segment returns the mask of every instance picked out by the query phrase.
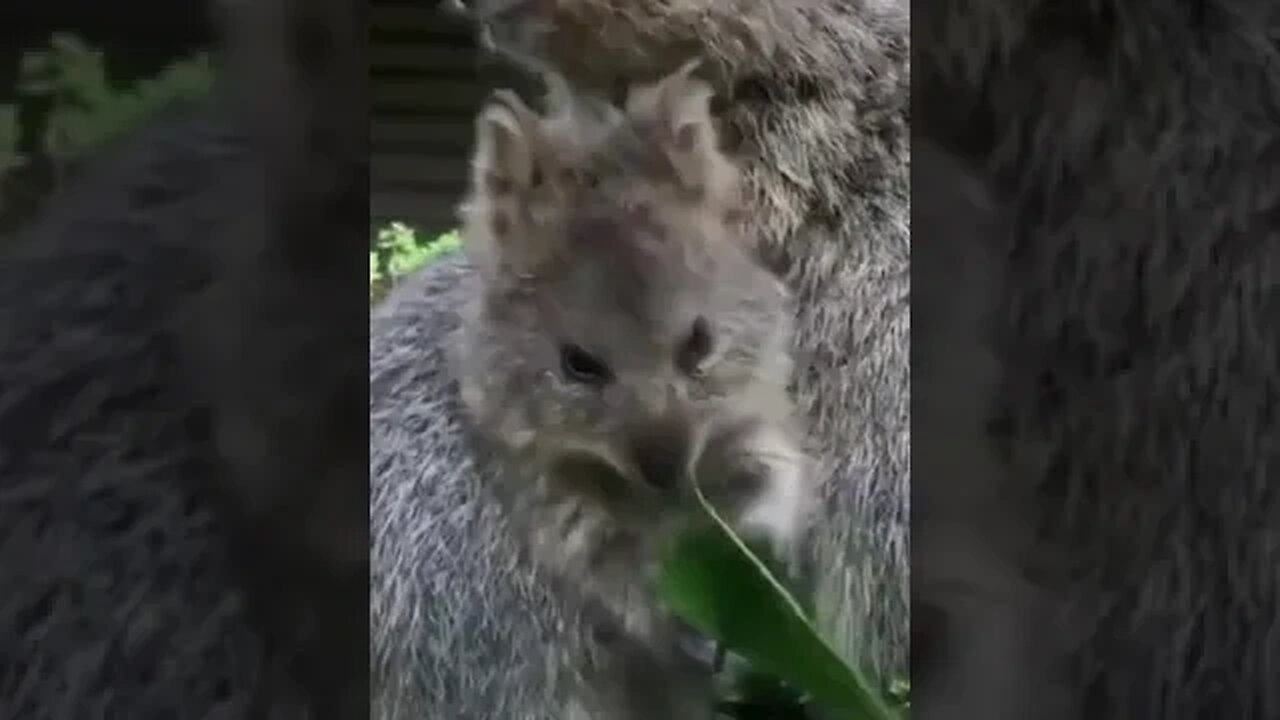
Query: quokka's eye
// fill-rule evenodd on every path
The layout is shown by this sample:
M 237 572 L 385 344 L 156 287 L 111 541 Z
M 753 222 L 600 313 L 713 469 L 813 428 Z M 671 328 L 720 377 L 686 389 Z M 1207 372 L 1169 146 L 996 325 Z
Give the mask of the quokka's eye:
M 572 344 L 563 344 L 560 349 L 560 358 L 562 374 L 568 379 L 578 383 L 596 386 L 605 386 L 614 378 L 611 369 L 601 360 L 579 346 Z
M 702 316 L 698 316 L 695 320 L 677 352 L 676 363 L 683 372 L 696 377 L 701 375 L 705 369 L 705 362 L 712 351 L 714 345 L 710 323 Z

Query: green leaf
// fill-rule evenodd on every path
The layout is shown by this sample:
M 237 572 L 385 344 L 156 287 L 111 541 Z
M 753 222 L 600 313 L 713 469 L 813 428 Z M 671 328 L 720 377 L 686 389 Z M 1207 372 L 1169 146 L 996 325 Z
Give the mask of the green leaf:
M 771 673 L 807 693 L 824 710 L 852 720 L 886 720 L 897 717 L 857 671 L 844 662 L 820 636 L 795 600 L 697 491 L 698 500 L 709 520 L 677 538 L 664 559 L 659 591 L 671 609 L 696 628 L 745 658 L 756 668 Z

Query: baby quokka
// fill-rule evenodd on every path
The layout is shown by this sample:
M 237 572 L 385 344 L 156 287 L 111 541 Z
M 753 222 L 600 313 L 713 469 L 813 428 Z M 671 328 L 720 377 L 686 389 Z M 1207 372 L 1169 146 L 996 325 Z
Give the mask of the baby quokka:
M 785 287 L 754 258 L 756 242 L 742 234 L 744 212 L 738 167 L 719 149 L 708 84 L 694 77 L 694 62 L 654 83 L 633 88 L 622 108 L 578 92 L 551 75 L 545 111 L 534 111 L 511 92 L 497 92 L 479 115 L 471 185 L 462 213 L 465 250 L 476 271 L 454 356 L 463 401 L 478 434 L 499 460 L 495 484 L 519 543 L 552 576 L 580 589 L 580 603 L 614 631 L 583 640 L 580 654 L 565 661 L 583 682 L 566 710 L 594 717 L 652 716 L 665 703 L 681 718 L 711 713 L 709 678 L 697 678 L 678 648 L 679 626 L 660 605 L 653 584 L 663 544 L 695 518 L 694 484 L 747 538 L 765 541 L 785 555 L 801 537 L 813 491 L 803 436 L 786 390 L 791 374 L 791 308 Z

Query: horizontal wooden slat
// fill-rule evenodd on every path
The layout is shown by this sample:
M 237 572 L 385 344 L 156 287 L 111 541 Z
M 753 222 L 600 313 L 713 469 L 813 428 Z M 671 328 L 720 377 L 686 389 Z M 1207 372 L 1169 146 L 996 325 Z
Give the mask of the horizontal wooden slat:
M 473 115 L 469 115 L 441 116 L 398 120 L 376 119 L 370 124 L 370 145 L 373 153 L 454 154 L 466 154 L 471 148 L 474 137 Z
M 411 223 L 428 234 L 450 230 L 457 226 L 456 209 L 466 190 L 469 157 L 473 141 L 475 113 L 493 87 L 519 87 L 513 71 L 476 49 L 471 26 L 436 11 L 435 0 L 420 3 L 374 1 L 370 44 L 370 82 L 373 110 L 370 126 L 370 213 L 377 222 L 397 220 Z
M 376 189 L 391 186 L 404 187 L 408 186 L 419 187 L 441 188 L 464 187 L 467 176 L 467 159 L 464 153 L 450 156 L 418 156 L 406 155 L 374 156 L 370 165 L 370 184 Z
M 377 192 L 371 195 L 370 204 L 371 217 L 378 225 L 397 220 L 412 223 L 429 233 L 446 232 L 457 227 L 458 223 L 456 208 L 461 199 L 461 195 L 427 194 L 400 191 Z
M 460 197 L 451 195 L 414 193 L 406 191 L 375 193 L 370 199 L 370 218 L 376 227 L 385 225 L 394 221 L 404 222 L 422 229 L 427 235 L 432 236 L 455 229 L 459 224 L 457 209 Z
M 434 139 L 394 141 L 384 141 L 375 144 L 371 142 L 371 152 L 381 155 L 432 156 L 460 156 L 470 154 L 473 147 L 473 140 L 468 137 L 463 139 Z
M 446 112 L 473 112 L 478 109 L 489 91 L 484 85 L 473 81 L 446 79 L 421 80 L 385 79 L 371 82 L 372 109 L 375 114 L 384 111 L 404 111 L 420 110 L 425 113 Z
M 492 61 L 486 61 L 474 49 L 461 49 L 436 43 L 398 41 L 394 42 L 371 43 L 369 50 L 371 70 L 376 73 L 381 70 L 410 71 L 439 74 L 451 72 L 461 75 L 474 75 L 484 68 L 492 65 Z
M 450 45 L 463 46 L 475 46 L 473 27 L 465 20 L 453 16 L 439 9 L 433 2 L 421 3 L 373 6 L 370 10 L 370 37 L 373 45 L 380 40 L 391 38 L 430 37 Z

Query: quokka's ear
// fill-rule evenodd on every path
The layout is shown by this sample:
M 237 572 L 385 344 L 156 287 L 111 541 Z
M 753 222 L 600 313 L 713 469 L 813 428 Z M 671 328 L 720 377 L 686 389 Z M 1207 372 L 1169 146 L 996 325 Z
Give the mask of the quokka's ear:
M 633 87 L 626 100 L 626 112 L 634 121 L 651 128 L 681 187 L 694 196 L 718 203 L 730 198 L 736 178 L 733 166 L 719 149 L 719 139 L 711 109 L 714 92 L 709 83 L 693 75 L 703 63 L 695 59 L 684 64 L 677 70 L 652 84 Z
M 553 144 L 544 118 L 527 105 L 513 91 L 495 91 L 477 117 L 470 192 L 460 208 L 468 253 L 489 278 L 498 278 L 513 272 L 518 275 L 528 274 L 549 254 L 555 252 L 554 236 L 540 231 L 540 226 L 557 213 L 563 190 Z
M 472 165 L 473 195 L 499 197 L 529 189 L 536 182 L 540 119 L 515 93 L 507 90 L 495 91 L 480 113 L 476 123 L 476 137 Z

